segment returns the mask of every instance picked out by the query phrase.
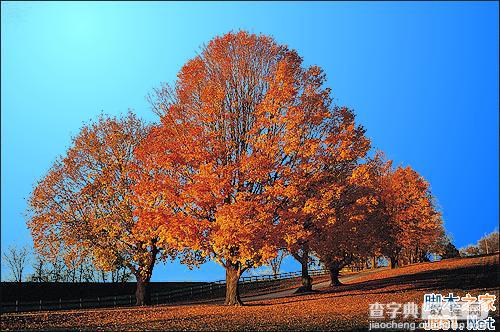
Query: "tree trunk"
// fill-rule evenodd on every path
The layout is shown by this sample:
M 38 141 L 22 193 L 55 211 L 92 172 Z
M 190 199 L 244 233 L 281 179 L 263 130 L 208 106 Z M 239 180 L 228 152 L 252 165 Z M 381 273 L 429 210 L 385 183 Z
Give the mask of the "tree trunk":
M 146 305 L 150 304 L 149 284 L 152 274 L 156 260 L 156 257 L 159 251 L 155 244 L 156 244 L 156 240 L 152 240 L 152 248 L 149 254 L 149 259 L 145 263 L 142 269 L 135 270 L 135 274 L 137 282 L 136 294 L 136 305 L 139 306 Z
M 372 257 L 371 258 L 371 269 L 375 269 L 376 267 L 376 257 L 374 256 Z
M 306 292 L 307 291 L 312 291 L 312 278 L 309 276 L 308 271 L 308 255 L 307 255 L 302 259 L 301 264 L 301 271 L 302 271 L 301 275 L 302 281 L 302 285 L 299 290 Z
M 301 270 L 302 286 L 297 289 L 297 292 L 307 292 L 312 291 L 312 279 L 309 275 L 308 270 L 309 254 L 309 250 L 308 245 L 307 243 L 302 245 L 302 256 L 297 253 L 292 253 L 292 255 L 301 265 Z
M 139 306 L 150 304 L 149 283 L 149 278 L 144 278 L 140 276 L 136 276 L 137 282 L 136 290 L 135 294 L 136 300 L 136 305 Z
M 226 266 L 226 290 L 225 305 L 241 306 L 243 304 L 240 297 L 239 290 L 239 280 L 241 273 L 238 268 L 234 267 L 233 265 L 229 264 L 229 266 Z
M 340 269 L 337 265 L 331 265 L 330 267 L 329 265 L 330 281 L 331 279 L 330 287 L 333 287 L 342 285 L 342 284 L 339 279 Z
M 391 269 L 393 269 L 397 267 L 398 267 L 399 263 L 398 265 L 398 261 L 396 257 L 390 257 L 390 261 Z

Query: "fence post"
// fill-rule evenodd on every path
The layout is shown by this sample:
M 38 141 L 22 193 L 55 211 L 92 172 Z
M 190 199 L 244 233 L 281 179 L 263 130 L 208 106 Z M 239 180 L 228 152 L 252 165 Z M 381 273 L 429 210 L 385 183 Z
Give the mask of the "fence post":
M 79 301 L 79 307 L 82 308 L 82 298 L 80 298 Z
M 96 298 L 98 299 L 98 307 L 102 306 L 100 304 L 100 297 Z
M 62 302 L 60 297 L 59 300 L 59 309 L 62 309 Z
M 129 302 L 131 306 L 132 304 L 132 297 L 133 296 L 129 295 Z
M 116 296 L 114 296 L 114 300 L 113 303 L 115 307 L 116 305 Z
M 16 303 L 16 312 L 20 311 L 19 310 L 19 306 L 18 308 L 19 302 L 17 299 L 15 303 Z
M 42 301 L 40 298 L 39 309 L 40 310 L 42 310 Z

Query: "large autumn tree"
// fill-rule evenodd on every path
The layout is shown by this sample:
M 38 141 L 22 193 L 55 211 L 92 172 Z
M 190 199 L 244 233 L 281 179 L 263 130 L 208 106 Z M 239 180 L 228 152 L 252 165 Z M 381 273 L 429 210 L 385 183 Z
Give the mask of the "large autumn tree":
M 226 304 L 233 305 L 241 304 L 238 291 L 238 279 L 245 269 L 261 265 L 277 254 L 278 248 L 283 247 L 284 229 L 287 238 L 301 236 L 288 227 L 282 227 L 285 218 L 298 218 L 298 215 L 286 215 L 281 212 L 290 208 L 289 201 L 300 186 L 299 182 L 325 153 L 333 149 L 340 158 L 349 158 L 350 144 L 342 139 L 344 131 L 340 128 L 344 118 L 352 118 L 351 113 L 346 109 L 331 106 L 330 90 L 324 86 L 325 76 L 319 67 L 314 66 L 305 68 L 297 52 L 278 44 L 270 37 L 242 32 L 237 32 L 214 38 L 201 50 L 200 54 L 186 63 L 181 70 L 174 87 L 165 86 L 157 90 L 152 99 L 154 109 L 160 116 L 162 124 L 155 126 L 136 154 L 146 167 L 148 173 L 136 187 L 137 195 L 142 202 L 139 214 L 146 224 L 163 224 L 173 231 L 163 234 L 165 241 L 199 250 L 206 256 L 221 264 L 226 270 Z M 350 128 L 346 131 L 360 131 L 357 127 Z
M 166 257 L 174 252 L 163 245 L 161 235 L 162 227 L 137 228 L 138 218 L 133 214 L 136 204 L 132 189 L 137 173 L 142 169 L 134 155 L 134 149 L 147 135 L 148 127 L 130 112 L 122 118 L 103 116 L 99 117 L 98 121 L 84 126 L 74 139 L 66 154 L 56 161 L 42 180 L 37 183 L 28 203 L 28 226 L 32 234 L 37 251 L 44 256 L 50 258 L 63 254 L 66 261 L 73 263 L 84 262 L 85 258 L 90 257 L 94 265 L 104 270 L 112 270 L 118 266 L 125 266 L 134 274 L 137 280 L 136 301 L 139 306 L 148 301 L 147 286 L 151 277 L 154 265 L 157 259 Z

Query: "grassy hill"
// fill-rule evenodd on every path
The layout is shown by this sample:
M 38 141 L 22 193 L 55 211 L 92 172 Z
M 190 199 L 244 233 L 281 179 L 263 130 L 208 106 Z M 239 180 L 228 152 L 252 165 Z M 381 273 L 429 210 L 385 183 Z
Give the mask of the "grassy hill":
M 464 297 L 467 292 L 474 296 L 486 292 L 499 296 L 500 275 L 499 270 L 499 256 L 496 254 L 482 257 L 446 260 L 439 262 L 417 264 L 392 270 L 386 269 L 363 275 L 340 287 L 323 289 L 313 294 L 301 295 L 294 295 L 284 298 L 248 302 L 242 307 L 227 307 L 215 304 L 182 305 L 172 306 L 156 306 L 140 308 L 129 308 L 11 314 L 3 314 L 1 320 L 1 329 L 75 329 L 136 330 L 302 330 L 330 330 L 367 329 L 369 320 L 369 304 L 394 302 L 402 304 L 409 302 L 422 303 L 424 294 L 431 292 L 446 294 L 452 292 Z M 496 303 L 497 311 L 493 316 L 498 318 L 500 304 Z

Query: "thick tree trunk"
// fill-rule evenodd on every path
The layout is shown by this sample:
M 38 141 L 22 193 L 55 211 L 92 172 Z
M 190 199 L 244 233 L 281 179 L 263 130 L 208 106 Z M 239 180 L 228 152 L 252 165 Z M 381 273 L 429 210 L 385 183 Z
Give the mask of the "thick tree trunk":
M 331 287 L 333 287 L 342 285 L 342 284 L 339 279 L 340 269 L 339 267 L 335 265 L 331 265 L 330 267 L 329 265 L 330 281 L 331 279 L 330 286 Z
M 141 306 L 150 304 L 150 299 L 149 284 L 152 274 L 154 266 L 156 261 L 156 257 L 160 250 L 156 246 L 156 240 L 152 240 L 152 248 L 149 254 L 149 258 L 144 264 L 141 268 L 132 270 L 136 277 L 137 283 L 135 295 L 136 297 L 136 305 Z
M 149 278 L 144 278 L 140 276 L 136 276 L 137 282 L 136 290 L 135 294 L 136 300 L 136 304 L 137 306 L 141 306 L 146 305 L 150 303 L 149 284 Z
M 225 305 L 229 305 L 238 306 L 243 305 L 240 297 L 239 290 L 239 280 L 241 273 L 239 269 L 230 264 L 229 266 L 226 266 L 226 290 Z
M 301 275 L 302 281 L 302 285 L 299 290 L 306 292 L 307 291 L 312 291 L 312 279 L 309 274 L 308 271 L 308 254 L 301 262 L 301 271 L 302 271 Z
M 297 290 L 297 292 L 307 292 L 312 291 L 312 279 L 309 274 L 308 271 L 309 253 L 309 249 L 307 243 L 302 245 L 302 256 L 297 253 L 292 253 L 292 255 L 301 265 L 301 271 L 302 285 Z

